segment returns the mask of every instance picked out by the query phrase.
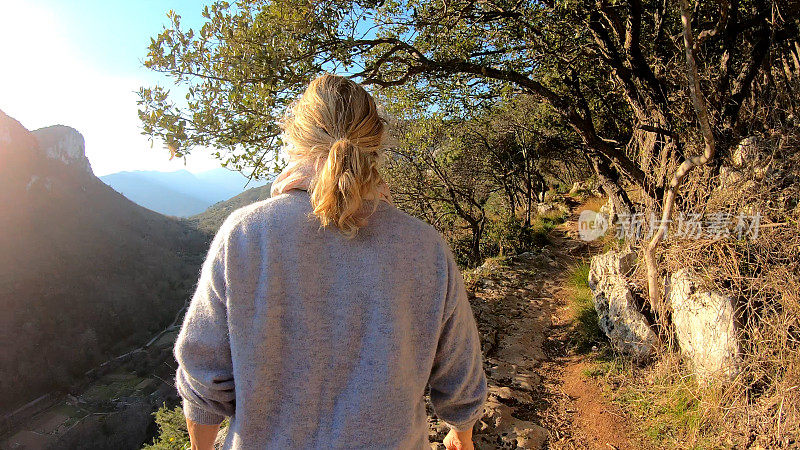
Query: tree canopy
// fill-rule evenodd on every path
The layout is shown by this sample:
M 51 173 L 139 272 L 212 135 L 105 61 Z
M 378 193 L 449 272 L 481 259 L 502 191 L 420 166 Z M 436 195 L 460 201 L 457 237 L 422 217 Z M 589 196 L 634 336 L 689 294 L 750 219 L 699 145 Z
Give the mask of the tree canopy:
M 646 196 L 656 201 L 668 178 L 665 165 L 690 153 L 678 135 L 693 125 L 686 88 L 679 10 L 665 1 L 590 2 L 586 1 L 393 1 L 371 2 L 268 0 L 249 0 L 234 3 L 216 2 L 204 9 L 205 24 L 198 30 L 184 29 L 178 16 L 170 12 L 171 24 L 152 40 L 145 65 L 170 75 L 186 89 L 185 99 L 177 99 L 164 87 L 150 87 L 140 90 L 141 116 L 145 133 L 162 139 L 181 156 L 198 144 L 225 150 L 221 155 L 232 168 L 261 168 L 280 144 L 278 123 L 287 107 L 311 78 L 324 70 L 348 73 L 364 84 L 381 87 L 383 95 L 397 100 L 397 106 L 457 114 L 482 103 L 521 94 L 532 94 L 580 137 L 584 150 L 596 160 L 596 169 L 611 180 L 623 179 L 641 189 Z M 740 113 L 759 75 L 766 76 L 765 61 L 797 57 L 797 7 L 787 1 L 697 3 L 693 14 L 704 87 L 708 89 L 715 131 L 728 146 L 741 125 Z

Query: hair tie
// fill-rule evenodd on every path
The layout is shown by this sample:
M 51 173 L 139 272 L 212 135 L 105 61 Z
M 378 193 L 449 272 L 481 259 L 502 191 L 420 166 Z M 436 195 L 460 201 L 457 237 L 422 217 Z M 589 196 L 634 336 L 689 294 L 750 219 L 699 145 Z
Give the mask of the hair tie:
M 352 141 L 348 138 L 347 137 L 343 137 L 334 141 L 332 145 L 335 145 L 341 142 L 342 143 L 346 145 L 353 145 Z

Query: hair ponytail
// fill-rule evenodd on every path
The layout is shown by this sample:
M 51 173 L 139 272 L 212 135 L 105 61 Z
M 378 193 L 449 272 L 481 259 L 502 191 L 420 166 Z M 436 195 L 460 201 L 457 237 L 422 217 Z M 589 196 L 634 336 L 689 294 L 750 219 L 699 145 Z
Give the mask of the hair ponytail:
M 312 82 L 296 105 L 291 109 L 284 125 L 285 134 L 293 145 L 292 157 L 301 158 L 317 165 L 318 170 L 310 185 L 309 190 L 314 215 L 320 220 L 322 226 L 334 225 L 346 235 L 352 237 L 366 222 L 363 207 L 366 199 L 375 197 L 377 187 L 381 180 L 378 170 L 381 153 L 385 144 L 385 120 L 379 116 L 374 100 L 362 87 L 346 78 L 333 75 L 323 75 Z
M 333 224 L 348 236 L 353 236 L 366 221 L 358 214 L 363 206 L 365 192 L 372 190 L 371 181 L 378 179 L 377 166 L 368 155 L 362 154 L 356 146 L 346 138 L 335 141 L 330 148 L 328 156 L 311 187 L 311 201 L 314 213 L 324 227 Z

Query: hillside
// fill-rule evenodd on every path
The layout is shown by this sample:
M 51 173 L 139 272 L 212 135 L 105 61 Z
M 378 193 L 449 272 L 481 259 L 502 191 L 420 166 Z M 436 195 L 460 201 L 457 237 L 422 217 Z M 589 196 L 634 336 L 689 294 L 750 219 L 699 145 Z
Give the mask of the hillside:
M 271 184 L 252 188 L 228 200 L 216 203 L 202 213 L 191 217 L 187 221 L 199 230 L 208 234 L 215 234 L 223 222 L 234 210 L 258 201 L 264 200 L 270 197 L 270 192 Z
M 256 187 L 264 184 L 264 181 L 249 181 L 243 174 L 222 168 L 194 174 L 184 170 L 169 172 L 147 171 L 127 171 L 101 176 L 101 180 L 136 203 L 154 211 L 173 216 L 186 217 L 201 213 L 214 203 L 226 200 L 241 193 L 245 186 Z
M 205 237 L 184 222 L 163 216 L 133 203 L 94 176 L 84 153 L 83 138 L 75 129 L 59 125 L 31 132 L 0 111 L 0 212 L 0 293 L 0 371 L 0 414 L 7 413 L 19 405 L 44 393 L 64 388 L 82 377 L 86 370 L 107 357 L 119 354 L 144 341 L 171 321 L 191 293 L 205 248 Z

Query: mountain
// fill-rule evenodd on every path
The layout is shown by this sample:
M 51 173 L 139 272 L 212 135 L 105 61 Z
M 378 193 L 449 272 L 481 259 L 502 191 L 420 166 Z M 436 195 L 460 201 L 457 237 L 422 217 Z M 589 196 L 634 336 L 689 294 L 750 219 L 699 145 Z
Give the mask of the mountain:
M 240 173 L 221 168 L 211 170 L 196 174 L 183 170 L 173 172 L 141 171 L 120 172 L 99 177 L 104 182 L 136 203 L 149 209 L 168 215 L 186 217 L 200 213 L 215 203 L 240 194 L 246 186 L 255 187 L 264 185 L 266 181 L 248 181 L 247 177 Z
M 190 216 L 206 209 L 209 205 L 209 201 L 185 193 L 170 187 L 168 180 L 158 181 L 156 177 L 151 178 L 149 173 L 125 172 L 117 173 L 100 177 L 101 180 L 132 201 L 151 210 L 167 215 L 182 217 Z M 190 176 L 190 172 L 182 171 Z M 175 176 L 176 181 L 181 177 Z
M 252 188 L 228 200 L 216 203 L 202 213 L 192 216 L 186 220 L 199 230 L 210 235 L 215 234 L 226 218 L 235 210 L 253 203 L 270 198 L 270 192 L 271 184 Z
M 97 363 L 143 343 L 156 331 L 169 324 L 191 294 L 207 245 L 208 237 L 183 220 L 166 217 L 136 204 L 95 177 L 84 153 L 84 139 L 78 131 L 61 125 L 30 131 L 0 111 L 0 278 L 0 391 L 0 415 L 43 393 L 67 387 Z

